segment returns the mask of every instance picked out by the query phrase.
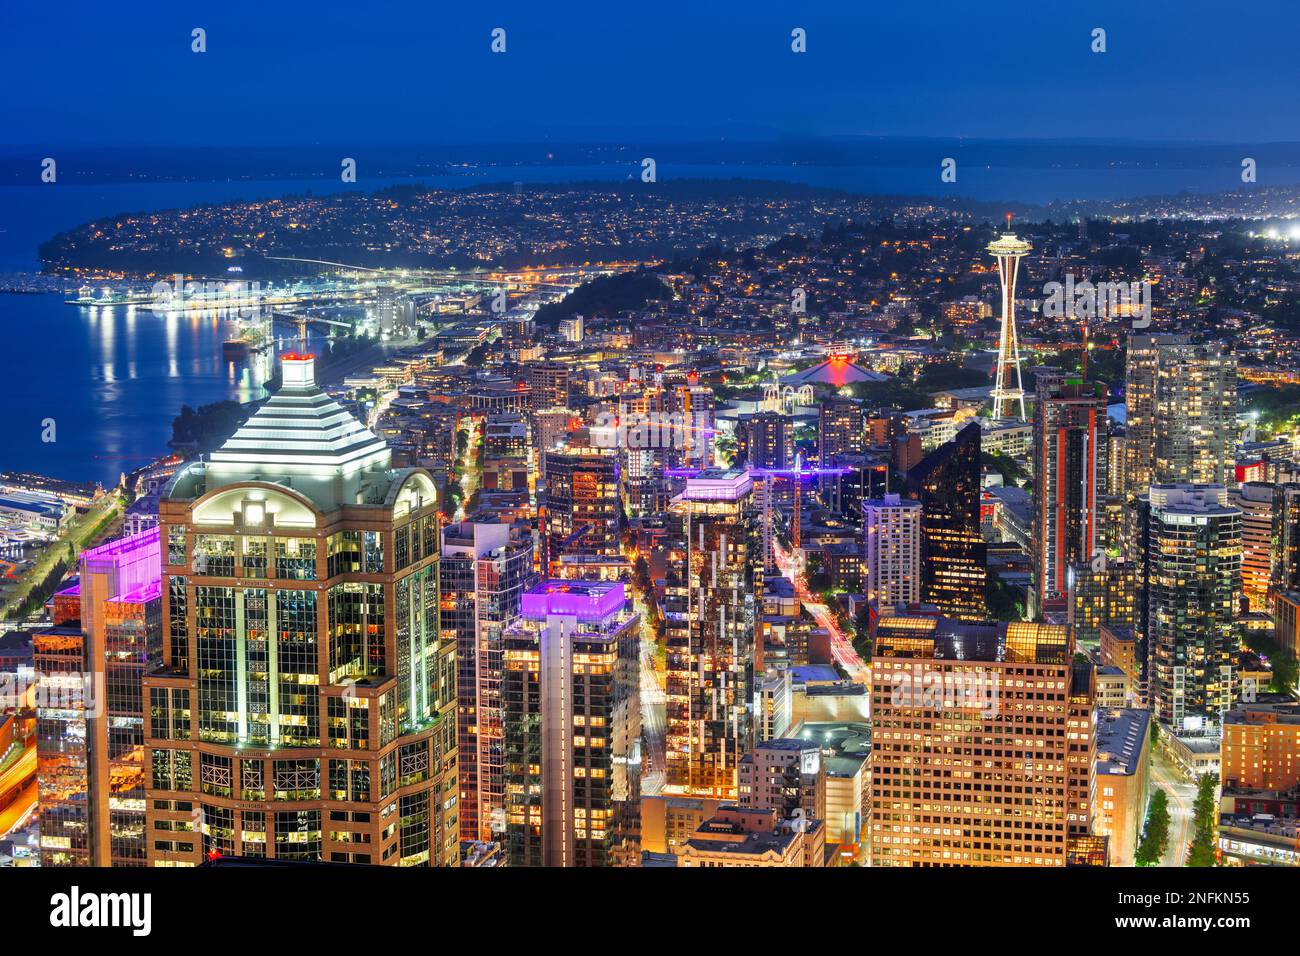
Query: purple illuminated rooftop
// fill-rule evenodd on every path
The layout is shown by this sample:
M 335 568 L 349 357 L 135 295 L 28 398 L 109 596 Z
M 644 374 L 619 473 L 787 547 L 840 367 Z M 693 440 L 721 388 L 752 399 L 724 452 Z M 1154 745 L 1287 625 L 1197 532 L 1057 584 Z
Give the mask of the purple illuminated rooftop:
M 538 584 L 522 595 L 522 616 L 540 620 L 550 615 L 572 615 L 581 620 L 603 620 L 621 609 L 626 603 L 625 584 L 616 582 L 603 582 L 551 580 Z
M 159 593 L 162 572 L 159 528 L 155 527 L 114 540 L 82 552 L 80 557 L 83 588 L 88 577 L 99 574 L 108 575 L 110 581 L 108 597 L 126 600 L 150 600 Z

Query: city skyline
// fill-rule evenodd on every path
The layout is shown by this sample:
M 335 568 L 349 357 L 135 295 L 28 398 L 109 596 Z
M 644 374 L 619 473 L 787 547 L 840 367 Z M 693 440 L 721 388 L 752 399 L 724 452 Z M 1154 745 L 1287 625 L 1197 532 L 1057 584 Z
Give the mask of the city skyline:
M 6 926 L 114 928 L 173 942 L 193 930 L 374 949 L 411 928 L 479 925 L 506 945 L 535 938 L 544 868 L 582 894 L 548 925 L 595 940 L 677 935 L 680 918 L 760 913 L 778 882 L 736 884 L 722 869 L 784 869 L 812 891 L 798 918 L 803 938 L 918 912 L 979 931 L 998 922 L 1035 939 L 1108 929 L 1285 927 L 1285 873 L 1300 864 L 1300 144 L 1290 40 L 1300 12 L 1271 1 L 1252 11 L 1128 4 L 864 6 L 465 7 L 231 4 L 192 11 L 150 0 L 128 14 L 77 1 L 64 10 L 18 0 L 0 38 L 0 83 L 16 95 L 0 126 L 0 381 L 0 883 L 14 895 Z M 703 869 L 707 897 L 619 892 L 646 869 Z

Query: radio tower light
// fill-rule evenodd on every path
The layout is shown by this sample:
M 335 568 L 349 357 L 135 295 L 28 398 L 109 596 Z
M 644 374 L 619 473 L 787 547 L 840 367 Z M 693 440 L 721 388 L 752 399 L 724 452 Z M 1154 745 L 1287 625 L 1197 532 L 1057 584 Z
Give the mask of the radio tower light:
M 1020 421 L 1026 421 L 1024 394 L 1021 376 L 1018 340 L 1013 312 L 1016 280 L 1021 258 L 1031 251 L 1032 246 L 1009 231 L 1012 215 L 1007 213 L 1007 230 L 999 239 L 990 243 L 987 249 L 998 261 L 1002 298 L 1002 314 L 995 386 L 992 394 L 993 418 L 1009 418 L 1008 408 L 1018 401 Z M 1014 385 L 1011 379 L 1014 371 Z

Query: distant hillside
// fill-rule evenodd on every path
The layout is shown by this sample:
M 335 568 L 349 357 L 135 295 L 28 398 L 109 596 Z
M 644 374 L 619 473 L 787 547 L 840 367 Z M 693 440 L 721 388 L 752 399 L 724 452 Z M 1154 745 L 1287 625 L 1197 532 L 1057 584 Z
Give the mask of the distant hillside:
M 660 281 L 654 273 L 644 270 L 635 271 L 596 278 L 585 283 L 575 289 L 559 302 L 547 305 L 538 310 L 535 319 L 538 326 L 554 330 L 561 320 L 580 314 L 586 317 L 609 317 L 623 310 L 640 309 L 650 302 L 671 299 L 671 290 Z

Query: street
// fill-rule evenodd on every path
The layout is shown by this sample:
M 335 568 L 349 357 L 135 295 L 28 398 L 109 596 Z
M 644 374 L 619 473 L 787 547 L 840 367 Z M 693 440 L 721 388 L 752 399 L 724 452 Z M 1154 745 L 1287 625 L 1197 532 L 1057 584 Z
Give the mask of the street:
M 1184 865 L 1187 849 L 1192 839 L 1193 809 L 1197 791 L 1196 785 L 1188 781 L 1170 761 L 1162 747 L 1153 746 L 1150 767 L 1152 781 L 1167 793 L 1170 813 L 1169 843 L 1160 865 L 1167 867 L 1180 867 Z M 1145 818 L 1140 825 L 1145 826 Z
M 869 669 L 853 647 L 851 639 L 843 633 L 830 609 L 811 595 L 793 557 L 775 541 L 773 545 L 777 563 L 783 575 L 792 582 L 797 597 L 819 626 L 831 634 L 831 650 L 834 657 L 851 679 L 865 684 L 869 683 Z

